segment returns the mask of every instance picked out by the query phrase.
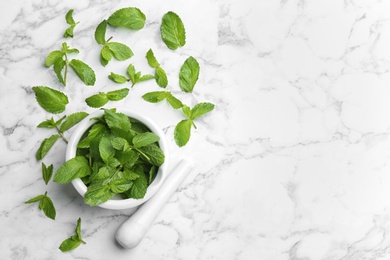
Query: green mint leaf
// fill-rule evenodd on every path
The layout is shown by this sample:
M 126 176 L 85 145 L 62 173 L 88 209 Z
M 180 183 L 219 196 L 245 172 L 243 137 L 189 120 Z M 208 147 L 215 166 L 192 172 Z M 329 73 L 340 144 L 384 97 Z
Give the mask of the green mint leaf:
M 137 79 L 136 78 L 136 73 L 135 68 L 132 64 L 128 64 L 130 65 L 127 68 L 127 73 L 133 83 L 134 84 L 135 84 Z
M 91 181 L 102 181 L 108 178 L 112 175 L 112 168 L 106 167 L 108 166 L 102 166 L 97 172 L 92 175 L 91 176 Z
M 155 73 L 155 77 L 157 85 L 163 88 L 166 88 L 168 84 L 168 81 L 166 73 L 161 67 L 157 67 Z
M 105 20 L 103 20 L 97 27 L 94 34 L 96 42 L 99 44 L 104 45 L 106 42 L 105 37 L 107 25 L 107 21 Z
M 75 25 L 76 23 L 73 18 L 73 14 L 74 10 L 72 9 L 70 9 L 66 14 L 65 18 L 67 23 L 70 25 Z
M 107 77 L 111 80 L 117 83 L 121 83 L 120 84 L 127 82 L 127 78 L 124 76 L 111 72 L 111 74 Z
M 102 137 L 99 143 L 99 152 L 101 157 L 106 164 L 109 160 L 109 159 L 114 157 L 115 155 L 115 150 L 111 143 L 109 139 L 105 137 Z
M 111 56 L 112 56 L 110 51 L 105 47 L 103 47 L 100 54 L 100 61 L 102 65 L 103 66 L 105 67 L 109 62 L 111 60 Z
M 148 63 L 150 67 L 154 68 L 158 68 L 160 65 L 156 58 L 155 57 L 153 52 L 150 48 L 146 54 L 146 58 Z
M 126 179 L 120 178 L 122 179 L 117 179 L 110 182 L 109 185 L 111 192 L 117 194 L 125 192 L 131 188 L 133 184 L 133 182 Z
M 174 132 L 174 137 L 176 144 L 180 147 L 186 145 L 190 138 L 190 133 L 192 125 L 192 120 L 181 120 L 176 126 Z
M 36 158 L 38 160 L 42 160 L 52 147 L 56 141 L 57 141 L 60 136 L 57 134 L 55 134 L 51 136 L 50 137 L 43 140 L 38 150 L 37 149 Z
M 138 148 L 142 152 L 141 155 L 142 156 L 149 162 L 153 165 L 160 166 L 164 163 L 165 158 L 164 154 L 160 148 L 155 144 L 152 144 Z
M 191 57 L 187 58 L 180 70 L 179 77 L 179 85 L 183 92 L 191 93 L 198 79 L 200 69 L 199 64 L 196 59 L 191 56 Z
M 84 112 L 77 112 L 68 116 L 63 124 L 61 125 L 59 130 L 63 133 L 64 132 L 71 128 L 77 124 L 81 121 L 86 117 L 88 116 L 88 113 Z
M 78 218 L 75 231 L 77 238 L 82 241 L 81 228 L 81 218 Z M 85 243 L 84 240 L 83 243 Z
M 149 177 L 148 181 L 149 185 L 151 184 L 157 172 L 158 168 L 159 167 L 157 167 L 153 165 L 150 170 L 149 173 Z
M 125 179 L 131 181 L 136 179 L 140 177 L 140 175 L 139 175 L 133 171 L 129 169 L 131 167 L 125 168 L 123 175 Z M 132 167 L 135 165 L 130 166 Z
M 53 164 L 47 167 L 42 161 L 42 177 L 45 182 L 46 186 L 47 185 L 51 178 L 53 173 Z
M 117 60 L 122 61 L 128 59 L 133 56 L 133 53 L 131 49 L 127 46 L 121 43 L 115 42 L 110 42 L 106 44 L 106 47 L 110 50 L 112 54 Z
M 50 52 L 46 59 L 45 64 L 46 67 L 50 67 L 50 66 L 54 65 L 57 60 L 62 60 L 62 59 L 65 54 L 65 53 L 59 50 L 55 50 L 55 51 Z
M 169 104 L 175 109 L 178 109 L 182 107 L 183 105 L 183 104 L 180 100 L 175 97 L 170 93 L 168 94 L 171 94 L 167 96 L 166 99 Z
M 129 91 L 129 89 L 127 88 L 123 88 L 118 90 L 107 92 L 107 98 L 111 101 L 118 101 L 123 99 L 128 95 Z
M 89 131 L 87 137 L 80 141 L 79 145 L 78 143 L 78 148 L 89 148 L 90 146 L 91 141 L 98 137 L 102 135 L 107 131 L 105 125 L 97 123 L 93 125 Z
M 143 75 L 140 77 L 139 78 L 137 82 L 141 82 L 149 80 L 154 78 L 154 76 L 149 74 L 145 74 L 147 75 Z
M 111 26 L 118 27 L 125 27 L 134 30 L 139 30 L 143 28 L 145 23 L 146 18 L 144 14 L 137 8 L 133 7 L 129 7 L 127 8 L 119 9 L 110 16 L 107 21 Z
M 104 109 L 104 118 L 108 126 L 112 129 L 112 128 L 116 128 L 121 129 L 125 131 L 129 131 L 131 127 L 131 125 L 129 117 L 122 113 L 116 113 L 110 110 Z
M 38 202 L 42 200 L 46 195 L 42 194 L 43 195 L 39 195 L 28 200 L 23 203 L 28 204 L 29 204 Z
M 191 115 L 190 119 L 195 119 L 213 110 L 214 108 L 214 104 L 206 102 L 202 102 L 194 106 L 191 110 Z
M 68 183 L 77 178 L 81 178 L 86 176 L 90 174 L 91 173 L 91 169 L 88 162 L 86 158 L 82 156 L 78 156 L 76 157 L 71 159 L 65 162 L 56 172 L 54 176 L 54 182 L 61 183 L 59 184 L 64 184 Z
M 159 136 L 151 132 L 147 132 L 143 133 L 135 135 L 132 141 L 135 148 L 137 148 L 149 145 L 150 144 L 157 142 L 160 140 Z
M 55 122 L 55 125 L 56 127 L 60 125 L 62 122 L 67 116 L 65 114 L 64 116 Z
M 102 181 L 97 181 L 99 182 L 94 182 L 88 186 L 87 191 L 85 194 L 84 198 L 84 202 L 89 205 L 91 206 L 95 206 L 107 201 L 113 197 L 114 193 L 112 193 L 109 186 Z
M 76 25 L 72 25 L 66 29 L 64 33 L 64 37 L 66 38 L 71 37 L 72 39 L 74 35 L 74 31 L 73 33 L 75 26 Z
M 174 50 L 185 45 L 186 41 L 185 29 L 181 19 L 180 18 L 176 13 L 172 12 L 169 12 L 164 15 L 162 19 L 162 23 L 160 27 L 161 36 L 163 41 L 169 49 Z
M 139 153 L 134 151 L 134 150 L 125 149 L 125 150 L 117 152 L 117 157 L 120 162 L 124 167 L 128 169 L 134 166 L 137 161 L 138 161 L 139 157 Z
M 101 92 L 99 93 L 89 97 L 85 100 L 88 106 L 95 108 L 98 108 L 103 106 L 109 101 L 106 93 Z
M 64 240 L 61 244 L 59 248 L 62 252 L 66 252 L 71 251 L 78 247 L 78 246 L 83 242 L 79 240 L 72 236 Z
M 48 218 L 55 220 L 56 215 L 56 211 L 53 203 L 51 199 L 46 194 L 40 201 L 39 207 L 44 213 Z
M 55 128 L 56 126 L 56 124 L 53 118 L 46 120 L 40 123 L 37 127 L 40 128 Z
M 126 194 L 127 194 L 129 198 L 139 199 L 144 198 L 145 195 L 147 190 L 148 182 L 148 181 L 143 171 L 139 166 L 138 169 L 135 171 L 138 176 L 139 174 L 139 177 L 133 181 L 133 184 L 130 189 Z
M 62 85 L 66 86 L 66 81 L 64 77 L 62 75 L 62 71 L 66 65 L 66 61 L 62 59 L 57 59 L 54 64 L 53 68 L 55 72 L 57 77 L 61 84 L 64 84 Z M 65 76 L 66 78 L 66 75 Z
M 42 108 L 48 112 L 55 114 L 64 112 L 65 111 L 66 105 L 69 103 L 68 98 L 65 94 L 59 91 L 50 88 L 45 86 L 36 86 L 32 88 L 35 93 L 35 96 L 38 103 Z
M 146 101 L 147 101 L 151 103 L 157 103 L 165 99 L 169 94 L 169 92 L 165 91 L 156 91 L 152 92 L 149 92 L 143 95 L 142 98 Z
M 182 108 L 183 113 L 190 119 L 192 118 L 191 111 L 191 110 L 187 105 L 183 105 Z
M 95 83 L 96 79 L 95 72 L 92 70 L 93 69 L 83 62 L 79 60 L 74 59 L 72 60 L 71 60 L 69 64 L 70 66 L 75 72 L 78 76 L 85 84 L 89 86 L 93 86 Z
M 116 137 L 111 140 L 111 142 L 112 146 L 117 150 L 121 151 L 129 149 L 129 144 L 127 140 L 121 137 Z

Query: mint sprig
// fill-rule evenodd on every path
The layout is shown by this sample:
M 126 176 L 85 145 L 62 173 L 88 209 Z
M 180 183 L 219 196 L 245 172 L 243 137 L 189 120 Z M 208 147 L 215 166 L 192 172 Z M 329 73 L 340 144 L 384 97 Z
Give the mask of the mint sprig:
M 82 239 L 81 230 L 81 219 L 80 217 L 77 221 L 75 232 L 75 234 L 68 238 L 63 241 L 59 247 L 59 249 L 63 252 L 67 252 L 73 250 L 82 244 L 82 243 L 85 244 L 87 243 Z
M 142 98 L 146 101 L 150 102 L 151 103 L 157 103 L 162 101 L 165 100 L 175 109 L 178 109 L 182 107 L 183 105 L 183 103 L 178 99 L 171 94 L 171 92 L 167 91 L 155 91 L 153 92 L 149 92 L 143 95 Z
M 53 66 L 53 68 L 59 81 L 66 87 L 68 69 L 71 67 L 82 81 L 83 81 L 85 85 L 90 86 L 94 86 L 96 79 L 95 73 L 91 67 L 82 61 L 74 59 L 70 60 L 68 59 L 68 55 L 74 53 L 79 53 L 79 49 L 73 49 L 68 46 L 66 42 L 63 42 L 61 50 L 57 50 L 50 52 L 46 59 L 45 64 L 46 68 L 47 67 Z
M 75 26 L 80 22 L 75 22 L 75 20 L 73 18 L 73 14 L 74 10 L 72 9 L 70 9 L 66 14 L 65 19 L 68 25 L 69 23 L 70 27 L 69 27 L 65 30 L 64 35 L 65 38 L 69 37 L 73 38 L 74 34 L 74 30 Z
M 103 45 L 103 47 L 100 54 L 100 59 L 102 66 L 106 66 L 112 58 L 113 57 L 118 60 L 121 61 L 126 60 L 133 56 L 133 52 L 132 51 L 129 47 L 124 44 L 117 42 L 111 42 L 109 41 L 113 38 L 111 37 L 106 40 L 106 38 L 107 20 L 103 20 L 97 27 L 95 31 L 95 40 L 98 44 Z
M 196 105 L 191 109 L 187 106 L 185 104 L 182 108 L 182 110 L 184 114 L 187 118 L 179 122 L 176 126 L 174 132 L 174 137 L 176 144 L 180 147 L 181 147 L 187 144 L 190 138 L 192 125 L 196 130 L 197 126 L 195 124 L 194 120 L 207 113 L 213 110 L 214 108 L 214 104 L 206 102 L 203 102 Z
M 53 203 L 50 197 L 48 196 L 46 191 L 45 194 L 39 195 L 30 199 L 30 200 L 25 201 L 25 204 L 29 204 L 39 202 L 39 209 L 42 210 L 47 217 L 54 220 L 56 216 L 56 211 Z
M 149 80 L 154 78 L 154 76 L 149 74 L 142 75 L 141 72 L 137 71 L 136 70 L 134 66 L 135 65 L 130 64 L 127 69 L 127 74 L 128 78 L 125 76 L 111 72 L 111 74 L 107 77 L 111 80 L 116 83 L 122 84 L 123 83 L 129 82 L 131 81 L 132 82 L 131 89 L 136 84 L 144 81 Z
M 160 64 L 155 57 L 153 52 L 150 48 L 146 54 L 146 58 L 150 67 L 155 68 L 155 75 L 154 75 L 157 85 L 163 88 L 166 88 L 168 84 L 168 81 L 166 73 L 162 68 L 160 65 Z
M 85 100 L 88 106 L 95 108 L 98 108 L 103 106 L 109 102 L 110 101 L 118 101 L 123 99 L 127 96 L 129 92 L 129 88 L 123 88 L 114 91 L 104 92 L 99 92 L 99 93 L 89 97 Z

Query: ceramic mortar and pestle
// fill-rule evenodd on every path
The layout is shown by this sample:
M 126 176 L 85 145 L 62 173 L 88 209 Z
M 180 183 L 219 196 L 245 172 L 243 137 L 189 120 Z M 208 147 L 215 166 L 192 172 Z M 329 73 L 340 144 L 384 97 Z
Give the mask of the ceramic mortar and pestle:
M 119 109 L 116 111 L 126 115 L 130 118 L 138 121 L 146 126 L 152 132 L 160 137 L 158 144 L 165 156 L 164 163 L 159 167 L 154 179 L 148 187 L 144 198 L 140 199 L 136 199 L 130 198 L 126 199 L 118 198 L 113 198 L 97 206 L 107 209 L 116 210 L 129 210 L 131 215 L 129 219 L 122 224 L 118 229 L 116 233 L 116 241 L 125 248 L 133 248 L 137 246 L 144 236 L 148 228 L 152 225 L 153 221 L 162 208 L 184 179 L 192 168 L 191 162 L 184 160 L 179 160 L 176 166 L 169 172 L 170 154 L 166 138 L 164 132 L 158 127 L 156 123 L 138 111 L 134 110 Z M 93 118 L 103 117 L 104 111 L 100 110 L 91 114 L 78 124 L 74 130 L 68 143 L 66 151 L 66 162 L 76 156 L 77 146 L 81 139 L 91 126 L 97 122 Z M 72 185 L 83 198 L 88 188 L 81 179 L 77 178 L 72 181 Z

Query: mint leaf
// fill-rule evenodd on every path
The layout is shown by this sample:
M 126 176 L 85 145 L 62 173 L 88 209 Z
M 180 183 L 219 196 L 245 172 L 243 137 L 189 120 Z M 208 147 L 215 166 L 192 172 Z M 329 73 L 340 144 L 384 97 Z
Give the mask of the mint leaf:
M 111 74 L 107 77 L 111 80 L 117 83 L 121 83 L 120 84 L 127 82 L 127 78 L 124 76 L 111 72 Z
M 123 149 L 123 151 L 118 151 L 117 153 L 117 157 L 120 162 L 125 168 L 125 173 L 126 171 L 126 169 L 133 167 L 136 162 L 138 161 L 139 157 L 139 153 L 138 153 L 134 150 L 127 149 Z M 131 180 L 133 180 L 132 178 Z
M 115 156 L 115 150 L 108 138 L 104 137 L 100 139 L 99 146 L 99 152 L 101 157 L 106 164 L 107 164 L 108 161 Z
M 98 108 L 104 106 L 109 100 L 106 93 L 100 92 L 101 93 L 96 94 L 85 99 L 85 101 L 89 107 Z
M 167 102 L 175 109 L 178 109 L 182 107 L 183 105 L 181 101 L 175 97 L 170 93 L 171 94 L 166 97 Z
M 70 9 L 66 14 L 65 18 L 67 23 L 70 25 L 75 25 L 76 23 L 73 18 L 73 14 L 74 10 L 72 9 Z
M 47 167 L 42 161 L 42 166 L 41 164 L 42 170 L 42 177 L 45 182 L 46 186 L 47 185 L 51 178 L 53 173 L 53 164 Z
M 140 77 L 139 78 L 137 82 L 137 83 L 140 82 L 141 82 L 155 78 L 153 77 L 155 76 L 148 74 L 144 75 L 143 75 Z
M 157 85 L 163 88 L 166 88 L 167 84 L 168 86 L 168 81 L 166 73 L 161 67 L 158 67 L 155 72 L 155 77 Z
M 62 74 L 62 71 L 66 65 L 66 61 L 61 59 L 57 59 L 54 64 L 53 68 L 55 72 L 57 77 L 61 84 L 66 85 L 66 76 L 65 73 L 63 78 Z
M 59 50 L 55 50 L 55 51 L 50 52 L 46 59 L 45 64 L 46 67 L 50 67 L 50 66 L 54 65 L 57 60 L 62 60 L 62 58 L 65 54 L 65 53 Z
M 106 42 L 105 37 L 107 25 L 107 21 L 105 20 L 103 20 L 97 27 L 94 34 L 96 42 L 99 44 L 104 45 Z
M 110 128 L 116 128 L 121 129 L 125 131 L 129 131 L 131 127 L 130 119 L 124 114 L 122 113 L 116 113 L 110 110 L 104 109 L 104 118 L 107 124 Z
M 190 134 L 191 128 L 193 123 L 192 120 L 181 120 L 176 126 L 174 132 L 174 137 L 176 144 L 180 147 L 186 145 L 190 138 Z
M 110 42 L 106 44 L 107 48 L 112 52 L 112 54 L 117 60 L 122 61 L 128 59 L 133 56 L 133 53 L 131 49 L 127 46 L 121 43 L 115 42 Z
M 53 118 L 52 116 L 52 118 L 44 121 L 40 123 L 37 127 L 40 128 L 55 128 L 56 126 L 56 124 Z
M 57 134 L 55 134 L 51 136 L 50 137 L 43 140 L 38 150 L 37 151 L 36 155 L 36 159 L 39 160 L 43 159 L 45 156 L 49 151 L 60 136 Z
M 76 234 L 64 240 L 59 247 L 59 249 L 63 252 L 67 252 L 73 250 L 83 243 L 86 244 L 85 240 L 84 242 L 81 235 L 81 219 L 80 217 L 77 221 L 76 228 L 75 232 Z
M 51 199 L 46 195 L 41 199 L 39 206 L 39 208 L 43 211 L 46 216 L 54 220 L 55 220 L 56 215 L 56 211 L 53 203 Z
M 116 137 L 111 140 L 111 142 L 112 146 L 117 150 L 121 151 L 126 150 L 128 150 L 130 146 L 127 140 L 121 137 Z
M 118 27 L 124 27 L 135 30 L 139 30 L 143 28 L 145 23 L 146 18 L 144 14 L 137 8 L 133 7 L 129 7 L 127 8 L 119 9 L 110 16 L 107 21 L 111 26 Z
M 88 162 L 85 157 L 81 156 L 77 156 L 77 157 L 71 159 L 65 162 L 56 172 L 54 176 L 54 182 L 56 182 L 62 184 L 68 183 L 72 181 L 73 179 L 80 178 L 84 177 L 90 174 L 91 170 L 91 169 Z
M 111 170 L 111 169 L 113 169 L 106 166 L 102 166 L 97 172 L 92 175 L 91 176 L 91 181 L 102 181 L 110 177 L 112 173 Z
M 45 194 L 39 195 L 25 202 L 25 204 L 29 204 L 39 202 L 39 209 L 43 211 L 46 216 L 54 220 L 56 215 L 56 211 L 52 201 L 47 195 L 47 191 Z
M 107 201 L 112 198 L 114 194 L 111 190 L 108 184 L 106 184 L 102 181 L 97 181 L 99 182 L 94 182 L 87 187 L 87 192 L 85 193 L 84 200 L 85 203 L 91 206 L 95 206 Z
M 141 72 L 137 72 L 132 64 L 130 64 L 127 69 L 127 74 L 129 75 L 130 79 L 133 82 L 132 87 L 139 82 L 145 81 L 150 79 L 154 78 L 154 76 L 149 74 L 141 76 Z
M 75 25 L 72 25 L 66 29 L 64 33 L 64 37 L 66 38 L 71 37 L 72 39 L 74 35 L 74 31 Z
M 169 92 L 165 91 L 153 91 L 155 92 L 150 92 L 143 95 L 142 98 L 146 101 L 153 103 L 156 103 L 161 101 L 165 99 L 169 94 Z
M 95 74 L 91 67 L 90 67 L 86 64 L 80 60 L 72 59 L 69 64 L 70 66 L 75 72 L 78 76 L 85 84 L 89 86 L 93 86 L 95 84 L 96 78 Z
M 191 110 L 191 114 L 190 119 L 195 119 L 213 110 L 214 108 L 214 104 L 206 102 L 202 102 L 194 106 Z
M 35 93 L 35 95 L 36 99 L 40 106 L 48 112 L 56 114 L 65 111 L 66 105 L 67 104 L 69 103 L 68 98 L 65 94 L 59 91 L 50 88 L 45 86 L 36 86 L 32 88 Z
M 144 132 L 146 133 L 142 133 L 135 135 L 132 141 L 135 148 L 137 148 L 149 145 L 150 144 L 157 142 L 160 140 L 159 136 L 151 132 Z
M 162 21 L 160 28 L 160 30 L 161 36 L 163 41 L 169 49 L 174 50 L 185 45 L 186 41 L 185 29 L 181 19 L 180 18 L 176 13 L 170 11 L 163 16 Z
M 191 56 L 191 57 L 187 58 L 180 70 L 179 77 L 179 83 L 180 87 L 184 92 L 191 93 L 198 79 L 199 75 L 199 71 L 200 69 L 199 64 L 196 59 Z
M 109 62 L 111 59 L 111 52 L 107 49 L 109 48 L 103 47 L 100 54 L 100 61 L 102 65 L 103 66 L 105 67 Z
M 78 148 L 89 148 L 90 146 L 91 141 L 95 139 L 97 137 L 104 134 L 106 131 L 106 126 L 102 124 L 97 123 L 93 125 L 89 131 L 87 137 L 86 136 L 83 140 L 82 139 L 78 145 Z
M 152 50 L 153 49 L 149 49 L 147 53 L 146 54 L 146 58 L 148 63 L 150 67 L 154 68 L 158 68 L 160 65 L 158 61 L 156 59 Z
M 133 184 L 133 182 L 123 178 L 121 179 L 117 179 L 110 182 L 109 185 L 111 192 L 117 194 L 125 192 L 131 188 Z
M 123 88 L 118 90 L 107 92 L 107 98 L 111 101 L 118 101 L 123 99 L 128 95 L 129 91 L 129 89 L 127 88 Z
M 71 128 L 77 124 L 81 121 L 86 117 L 88 116 L 88 113 L 84 112 L 77 112 L 68 116 L 63 124 L 61 125 L 59 130 L 63 133 L 64 132 Z
M 155 144 L 152 144 L 138 148 L 142 152 L 141 155 L 142 156 L 149 162 L 153 165 L 160 166 L 164 163 L 165 158 L 164 154 L 160 148 Z
M 189 118 L 191 119 L 192 117 L 191 113 L 191 109 L 186 105 L 183 105 L 182 108 L 183 113 Z
M 129 198 L 140 199 L 144 197 L 146 193 L 148 184 L 148 181 L 143 171 L 140 167 L 137 167 L 135 172 L 139 177 L 134 180 L 133 183 L 133 184 L 128 192 L 126 192 L 126 194 Z

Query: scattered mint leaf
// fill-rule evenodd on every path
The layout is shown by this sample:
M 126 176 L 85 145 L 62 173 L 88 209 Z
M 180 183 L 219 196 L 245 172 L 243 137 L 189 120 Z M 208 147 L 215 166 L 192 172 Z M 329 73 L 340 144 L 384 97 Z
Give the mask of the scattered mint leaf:
M 42 177 L 45 182 L 46 186 L 47 185 L 51 178 L 53 173 L 53 164 L 47 167 L 42 161 Z
M 191 119 L 192 117 L 191 112 L 191 108 L 186 105 L 183 105 L 182 108 L 183 113 L 189 118 Z
M 170 11 L 163 16 L 162 21 L 160 28 L 160 30 L 161 36 L 163 41 L 169 49 L 174 50 L 185 45 L 186 41 L 185 29 L 181 19 L 180 18 L 176 13 Z
M 57 141 L 60 136 L 57 134 L 55 134 L 51 136 L 50 137 L 43 140 L 38 150 L 37 149 L 36 158 L 38 160 L 42 160 L 52 147 L 56 141 Z
M 107 48 L 111 51 L 112 54 L 117 60 L 122 61 L 128 59 L 133 56 L 133 53 L 131 49 L 127 46 L 121 43 L 115 42 L 110 42 L 106 44 Z
M 182 107 L 183 105 L 183 103 L 178 99 L 171 94 L 166 97 L 167 102 L 175 109 L 178 109 Z
M 135 135 L 132 141 L 135 148 L 139 148 L 159 141 L 160 140 L 159 136 L 151 132 L 144 132 L 146 133 L 142 133 Z
M 65 54 L 64 52 L 59 50 L 55 50 L 55 51 L 50 52 L 46 59 L 45 64 L 46 67 L 50 67 L 50 66 L 54 65 L 57 60 L 62 60 L 62 59 Z
M 148 63 L 150 67 L 155 68 L 161 67 L 160 66 L 160 65 L 156 58 L 155 57 L 153 52 L 150 48 L 146 54 L 146 58 Z
M 111 73 L 111 74 L 107 77 L 111 80 L 117 83 L 121 83 L 120 84 L 124 83 L 128 81 L 126 77 L 118 74 L 116 74 L 112 72 Z
M 84 112 L 77 112 L 68 116 L 63 124 L 61 125 L 59 130 L 63 133 L 64 132 L 71 128 L 77 124 L 81 121 L 86 117 L 88 116 L 88 113 Z
M 92 69 L 92 68 L 80 60 L 74 59 L 72 60 L 71 60 L 69 64 L 70 66 L 75 72 L 78 76 L 85 84 L 89 86 L 93 86 L 95 84 L 96 78 L 95 73 Z
M 190 119 L 195 119 L 213 110 L 215 106 L 214 105 L 214 104 L 206 102 L 202 102 L 194 106 L 191 110 Z
M 127 7 L 129 8 L 124 8 L 120 9 L 115 12 L 109 17 L 107 21 L 111 26 L 118 27 L 125 27 L 134 30 L 139 30 L 143 28 L 145 23 L 146 18 L 144 14 L 140 11 L 140 9 L 133 7 Z
M 166 91 L 154 91 L 156 92 L 151 92 L 147 93 L 142 96 L 144 100 L 152 103 L 156 103 L 166 99 L 169 104 L 175 109 L 181 108 L 183 106 L 182 102 L 171 94 L 170 92 Z
M 191 57 L 187 58 L 180 70 L 179 77 L 179 82 L 180 88 L 185 92 L 190 93 L 192 92 L 197 81 L 199 76 L 199 73 L 200 69 L 199 64 L 196 59 L 191 56 Z
M 64 112 L 65 111 L 66 105 L 69 103 L 68 98 L 65 94 L 61 92 L 45 86 L 36 86 L 32 88 L 35 93 L 35 95 L 36 99 L 40 106 L 48 112 L 55 114 Z
M 37 125 L 39 126 L 36 127 L 41 128 L 56 128 L 56 124 L 53 118 L 52 116 L 52 118 L 44 121 Z
M 53 66 L 53 68 L 59 81 L 65 86 L 66 86 L 66 75 L 64 71 L 64 76 L 62 75 L 62 71 L 67 65 L 65 60 L 59 59 L 57 60 L 56 60 Z
M 25 204 L 29 204 L 39 202 L 39 209 L 42 210 L 47 217 L 54 220 L 56 216 L 56 211 L 53 203 L 51 199 L 47 195 L 47 191 L 45 194 L 39 195 L 25 202 Z
M 104 46 L 101 51 L 101 58 L 107 62 L 107 63 L 104 64 L 106 64 L 112 59 L 112 53 L 108 47 Z M 103 63 L 101 64 L 104 66 L 105 66 Z
M 71 159 L 65 162 L 55 173 L 53 181 L 62 184 L 68 183 L 72 181 L 73 179 L 80 178 L 84 177 L 90 174 L 91 170 L 91 169 L 88 162 L 85 157 L 81 156 L 77 156 L 77 157 Z
M 187 119 L 179 122 L 176 126 L 174 132 L 174 137 L 176 144 L 180 147 L 186 145 L 190 138 L 190 134 L 192 125 L 193 124 L 192 120 L 188 119 Z
M 154 78 L 154 76 L 149 74 L 145 75 L 142 76 L 141 73 L 136 71 L 134 66 L 131 64 L 130 64 L 127 69 L 127 73 L 130 78 L 130 79 L 132 82 L 132 87 L 136 84 L 143 81 L 149 80 Z
M 65 17 L 66 21 L 69 25 L 75 25 L 76 23 L 74 19 L 73 18 L 73 14 L 74 10 L 72 9 L 70 9 L 67 13 Z
M 105 37 L 107 25 L 107 21 L 105 20 L 103 20 L 97 27 L 94 34 L 96 42 L 99 44 L 104 45 L 106 42 Z
M 85 240 L 84 242 L 81 235 L 81 219 L 80 217 L 77 221 L 76 228 L 75 232 L 76 234 L 64 240 L 59 247 L 59 248 L 62 252 L 66 252 L 71 251 L 78 247 L 81 243 L 86 244 Z
M 88 106 L 95 108 L 98 108 L 104 106 L 109 100 L 106 93 L 101 92 L 99 93 L 89 97 L 85 100 Z
M 158 67 L 155 71 L 155 77 L 157 85 L 163 88 L 166 88 L 168 84 L 168 81 L 166 73 L 161 67 Z
M 107 93 L 107 98 L 111 101 L 118 101 L 123 99 L 128 95 L 129 91 L 129 89 L 127 88 L 124 88 L 116 90 L 108 92 Z

